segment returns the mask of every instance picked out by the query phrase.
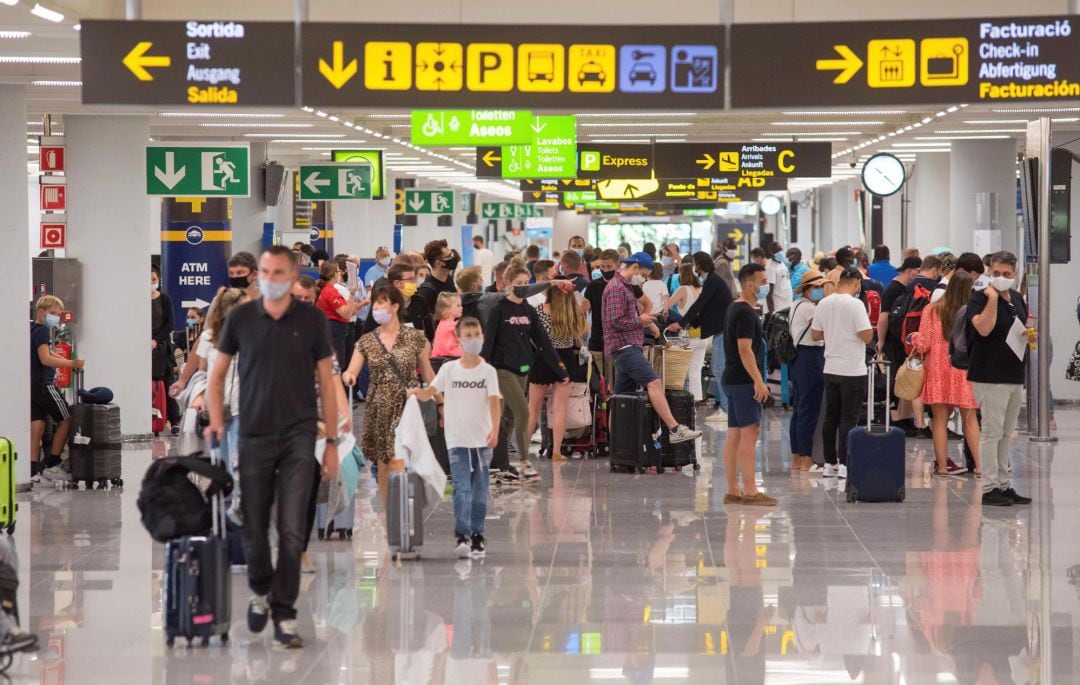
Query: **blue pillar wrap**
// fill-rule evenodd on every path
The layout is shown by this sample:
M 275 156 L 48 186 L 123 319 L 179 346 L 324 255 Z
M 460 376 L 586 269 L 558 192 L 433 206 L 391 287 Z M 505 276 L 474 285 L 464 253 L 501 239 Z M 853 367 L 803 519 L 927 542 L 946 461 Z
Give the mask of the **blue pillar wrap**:
M 395 224 L 393 231 L 393 254 L 396 255 L 401 253 L 403 237 L 403 224 Z
M 312 202 L 312 224 L 309 239 L 310 245 L 316 250 L 325 250 L 330 257 L 334 257 L 333 240 L 333 226 L 331 204 L 327 202 Z
M 461 263 L 467 266 L 471 266 L 475 265 L 474 251 L 472 238 L 474 229 L 473 225 L 466 224 L 461 226 Z
M 173 299 L 175 330 L 184 330 L 186 323 L 186 312 L 189 307 L 207 308 L 219 287 L 227 284 L 227 263 L 231 253 L 232 237 L 227 198 L 203 200 L 164 198 L 162 209 L 162 243 L 161 247 L 162 289 Z

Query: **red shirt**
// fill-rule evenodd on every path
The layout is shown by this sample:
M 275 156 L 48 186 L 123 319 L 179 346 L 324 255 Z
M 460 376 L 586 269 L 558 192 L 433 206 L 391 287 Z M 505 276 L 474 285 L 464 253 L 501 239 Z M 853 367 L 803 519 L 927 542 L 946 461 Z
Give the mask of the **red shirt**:
M 347 323 L 349 320 L 339 315 L 336 310 L 348 305 L 347 301 L 337 290 L 332 284 L 327 284 L 321 291 L 316 304 L 317 308 L 324 313 L 329 320 Z

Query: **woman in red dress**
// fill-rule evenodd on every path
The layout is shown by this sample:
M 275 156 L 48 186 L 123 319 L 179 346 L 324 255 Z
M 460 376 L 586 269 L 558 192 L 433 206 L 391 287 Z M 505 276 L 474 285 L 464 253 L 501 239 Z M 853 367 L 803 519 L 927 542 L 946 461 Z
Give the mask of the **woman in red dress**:
M 976 475 L 981 475 L 981 464 L 979 450 L 980 431 L 976 413 L 978 406 L 974 396 L 972 384 L 967 380 L 966 371 L 951 366 L 948 339 L 958 312 L 967 305 L 971 295 L 973 279 L 967 272 L 956 271 L 950 280 L 943 297 L 924 310 L 919 331 L 912 334 L 912 342 L 916 353 L 922 356 L 926 376 L 920 400 L 932 408 L 932 429 L 937 475 L 948 475 L 966 471 L 951 462 L 948 456 L 948 419 L 954 407 L 960 411 L 965 439 L 974 458 Z

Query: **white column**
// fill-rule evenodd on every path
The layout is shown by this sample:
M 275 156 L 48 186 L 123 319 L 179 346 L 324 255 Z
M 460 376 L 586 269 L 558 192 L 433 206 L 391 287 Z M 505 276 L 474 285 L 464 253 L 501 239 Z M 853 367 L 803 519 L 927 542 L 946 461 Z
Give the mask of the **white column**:
M 935 246 L 946 244 L 950 239 L 950 153 L 919 153 L 911 177 L 909 190 L 911 202 L 908 212 L 908 243 L 897 248 L 918 247 L 925 256 Z M 894 256 L 899 262 L 901 252 L 893 249 Z M 967 240 L 971 241 L 970 230 Z M 957 246 L 951 246 L 956 252 Z
M 257 256 L 261 251 L 261 244 L 263 225 L 268 219 L 263 176 L 261 167 L 266 159 L 266 143 L 250 143 L 249 176 L 251 183 L 251 195 L 247 198 L 234 198 L 232 204 L 232 252 L 247 251 Z
M 983 141 L 954 141 L 950 155 L 949 216 L 949 232 L 922 243 L 927 250 L 939 245 L 947 246 L 956 254 L 973 250 L 977 193 L 986 192 L 996 193 L 999 224 L 1001 231 L 1001 249 L 1016 252 L 1016 166 L 1017 142 L 1011 139 Z
M 27 188 L 26 115 L 25 88 L 17 85 L 0 85 L 0 208 L 0 240 L 6 247 L 0 253 L 0 262 L 6 284 L 6 295 L 0 298 L 0 319 L 9 324 L 0 328 L 0 347 L 3 351 L 3 372 L 5 392 L 0 393 L 0 435 L 12 440 L 21 458 L 16 461 L 16 482 L 29 484 L 30 425 L 29 396 L 29 299 L 31 295 L 30 281 L 29 240 L 26 221 L 29 214 Z
M 145 149 L 148 139 L 148 120 L 144 117 L 71 115 L 65 117 L 66 158 L 68 171 L 68 256 L 79 259 L 81 267 L 81 311 L 77 313 L 79 325 L 79 355 L 87 360 L 85 375 L 87 386 L 103 385 L 111 387 L 122 412 L 122 430 L 125 435 L 150 433 L 151 371 L 150 351 L 151 313 L 149 282 L 151 243 L 158 229 L 148 225 L 149 199 L 145 193 Z
M 382 200 L 350 200 L 334 201 L 333 206 L 335 251 L 369 258 L 374 256 L 376 249 L 381 246 L 392 248 L 394 219 L 394 190 L 391 184 Z

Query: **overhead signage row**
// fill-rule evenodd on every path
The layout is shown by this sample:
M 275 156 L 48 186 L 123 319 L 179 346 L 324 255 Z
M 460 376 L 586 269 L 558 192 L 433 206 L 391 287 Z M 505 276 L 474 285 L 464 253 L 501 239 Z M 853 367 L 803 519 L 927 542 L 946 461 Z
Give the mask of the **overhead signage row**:
M 327 200 L 372 199 L 372 167 L 360 164 L 339 164 L 319 163 L 317 164 L 300 164 L 298 174 L 300 185 L 299 196 L 301 200 Z
M 572 115 L 536 116 L 530 126 L 532 137 L 528 144 L 477 148 L 477 177 L 490 178 L 527 179 L 542 176 L 561 178 L 571 178 L 577 175 L 577 150 L 576 117 Z
M 731 178 L 737 188 L 765 189 L 772 182 L 783 179 L 809 177 L 827 177 L 831 175 L 831 145 L 827 143 L 673 143 L 652 145 L 644 144 L 579 144 L 578 149 L 578 176 L 582 178 L 642 180 L 698 178 L 702 174 L 724 174 Z
M 519 189 L 522 191 L 533 191 L 538 190 L 550 192 L 573 190 L 595 190 L 595 181 L 591 179 L 563 178 L 561 179 L 540 179 L 532 178 L 519 180 Z
M 541 207 L 530 204 L 526 204 L 510 202 L 482 202 L 480 210 L 480 216 L 485 219 L 508 219 L 527 218 L 539 216 L 543 216 L 543 211 Z
M 540 26 L 302 23 L 300 55 L 304 105 L 319 106 L 499 107 L 510 103 L 523 107 L 724 110 L 724 70 L 730 68 L 730 107 L 856 106 L 1069 100 L 1080 98 L 1080 35 L 1074 29 L 1075 16 L 779 24 L 734 24 L 730 29 L 730 56 L 725 64 L 724 32 L 713 26 Z M 80 36 L 84 104 L 154 104 L 232 106 L 291 106 L 299 103 L 294 86 L 296 49 L 293 23 L 234 21 L 83 21 Z M 785 74 L 784 87 L 777 87 L 774 74 Z

